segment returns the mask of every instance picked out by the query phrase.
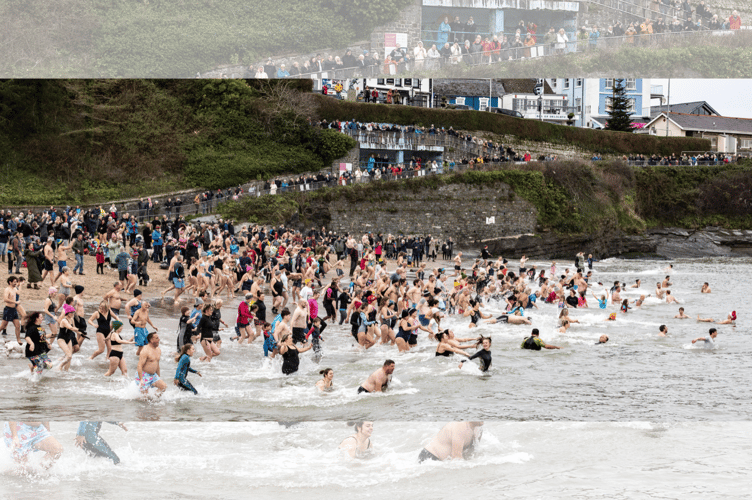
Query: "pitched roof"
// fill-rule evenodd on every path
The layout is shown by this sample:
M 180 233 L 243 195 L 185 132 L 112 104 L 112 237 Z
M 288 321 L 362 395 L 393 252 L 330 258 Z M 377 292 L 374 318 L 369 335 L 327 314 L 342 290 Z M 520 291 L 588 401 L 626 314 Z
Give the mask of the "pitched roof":
M 704 108 L 709 113 L 719 116 L 721 115 L 706 102 L 708 101 L 694 101 L 694 102 L 670 104 L 670 113 L 679 113 L 700 115 L 708 113 L 703 113 L 700 111 Z M 657 116 L 661 113 L 669 112 L 669 107 L 665 105 L 651 107 L 651 117 Z
M 489 80 L 473 79 L 433 79 L 433 90 L 435 94 L 447 96 L 487 97 L 489 94 Z M 499 96 L 510 93 L 533 94 L 533 89 L 536 83 L 536 79 L 494 79 L 491 82 L 493 96 Z M 544 94 L 555 94 L 549 85 L 546 81 L 544 84 Z
M 696 131 L 726 133 L 737 134 L 752 135 L 752 119 L 714 116 L 688 114 L 671 112 L 668 118 L 685 131 Z M 666 113 L 664 113 L 652 119 L 651 124 Z

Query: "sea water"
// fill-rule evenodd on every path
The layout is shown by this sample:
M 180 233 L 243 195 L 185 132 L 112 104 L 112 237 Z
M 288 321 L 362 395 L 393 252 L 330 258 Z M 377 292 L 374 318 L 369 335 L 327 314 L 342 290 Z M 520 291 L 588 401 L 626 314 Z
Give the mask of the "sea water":
M 752 465 L 749 459 L 751 422 L 485 422 L 481 440 L 468 460 L 417 463 L 418 454 L 442 428 L 444 422 L 375 421 L 371 439 L 374 452 L 366 459 L 349 459 L 338 450 L 339 443 L 354 431 L 342 421 L 281 424 L 274 422 L 228 422 L 212 423 L 146 422 L 126 423 L 128 431 L 104 423 L 101 434 L 121 459 L 119 466 L 106 459 L 90 457 L 73 445 L 78 422 L 51 422 L 52 433 L 64 447 L 63 455 L 48 471 L 40 468 L 41 453 L 35 453 L 23 469 L 11 461 L 9 452 L 0 452 L 0 496 L 15 499 L 60 498 L 88 500 L 118 498 L 242 499 L 249 498 L 350 500 L 354 498 L 435 499 L 473 498 L 598 499 L 660 498 L 665 499 L 747 499 Z

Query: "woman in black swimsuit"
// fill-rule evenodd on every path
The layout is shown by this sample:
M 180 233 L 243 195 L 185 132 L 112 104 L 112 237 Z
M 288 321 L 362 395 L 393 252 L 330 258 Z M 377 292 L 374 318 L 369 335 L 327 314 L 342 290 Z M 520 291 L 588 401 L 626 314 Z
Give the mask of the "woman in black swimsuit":
M 98 348 L 89 359 L 93 359 L 103 352 L 107 349 L 107 358 L 109 358 L 111 349 L 109 337 L 111 329 L 110 325 L 113 318 L 119 322 L 119 317 L 112 312 L 107 299 L 100 302 L 98 310 L 89 318 L 88 323 L 96 328 L 96 333 Z
M 76 342 L 76 333 L 80 333 L 78 329 L 74 326 L 74 321 L 75 309 L 71 304 L 63 304 L 64 313 L 59 321 L 60 329 L 59 329 L 57 341 L 64 354 L 64 357 L 59 369 L 65 371 L 69 370 L 73 352 L 73 347 Z
M 306 352 L 312 348 L 312 343 L 308 343 L 306 347 L 299 349 L 294 345 L 292 335 L 290 334 L 285 334 L 282 338 L 280 342 L 279 354 L 283 356 L 282 373 L 288 375 L 297 372 L 299 365 L 299 353 Z
M 351 458 L 361 458 L 372 450 L 372 444 L 370 439 L 373 429 L 373 422 L 369 421 L 360 421 L 356 422 L 348 422 L 348 426 L 354 426 L 355 430 L 355 434 L 346 438 L 340 443 L 339 448 L 346 451 Z
M 469 357 L 471 356 L 461 349 L 454 346 L 448 342 L 449 338 L 447 331 L 443 331 L 436 334 L 436 338 L 439 343 L 435 352 L 435 357 L 443 356 L 447 357 L 451 357 L 455 353 Z
M 200 342 L 206 355 L 198 359 L 201 361 L 211 361 L 212 358 L 219 355 L 220 351 L 214 342 L 214 333 L 212 317 L 214 309 L 211 304 L 206 304 L 203 309 L 203 313 L 196 329 L 200 334 Z
M 128 375 L 126 362 L 123 358 L 122 344 L 135 344 L 134 338 L 129 341 L 124 341 L 120 335 L 122 333 L 123 323 L 118 320 L 112 322 L 108 338 L 111 348 L 109 355 L 109 368 L 105 376 L 110 376 L 114 374 L 117 368 L 119 368 L 123 376 L 127 377 Z
M 396 341 L 396 334 L 394 330 L 397 322 L 396 303 L 390 303 L 388 298 L 382 298 L 379 303 L 380 307 L 381 325 L 381 343 L 384 344 L 391 342 L 393 346 Z

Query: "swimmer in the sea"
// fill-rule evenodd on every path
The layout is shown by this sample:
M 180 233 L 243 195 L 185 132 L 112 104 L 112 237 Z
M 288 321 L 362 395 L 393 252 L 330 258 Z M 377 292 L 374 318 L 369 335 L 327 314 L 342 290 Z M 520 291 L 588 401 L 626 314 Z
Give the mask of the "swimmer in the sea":
M 701 293 L 711 293 L 712 291 L 707 281 L 702 285 L 701 289 Z
M 658 336 L 665 337 L 666 337 L 668 333 L 668 329 L 666 325 L 660 325 L 659 330 Z
M 666 290 L 666 302 L 667 304 L 674 303 L 679 303 L 675 296 L 671 294 L 671 292 L 670 290 Z
M 609 338 L 608 336 L 604 334 L 599 337 L 599 341 L 595 343 L 597 345 L 604 344 L 608 342 Z
M 690 316 L 686 315 L 683 307 L 681 307 L 679 309 L 679 313 L 673 317 L 676 319 L 690 319 Z
M 373 422 L 369 421 L 358 421 L 356 422 L 348 422 L 347 425 L 355 427 L 355 434 L 344 439 L 339 445 L 339 449 L 346 451 L 351 458 L 361 458 L 372 451 L 372 444 L 370 438 L 373 431 Z
M 616 321 L 617 317 L 617 313 L 610 313 L 609 316 L 603 321 Z
M 316 384 L 317 389 L 321 391 L 332 390 L 332 383 L 334 374 L 333 369 L 329 368 L 325 368 L 319 372 L 323 376 Z
M 483 347 L 473 355 L 469 356 L 468 359 L 460 361 L 459 368 L 461 369 L 465 362 L 478 358 L 481 371 L 486 372 L 490 368 L 492 360 L 490 349 L 491 349 L 491 338 L 481 336 L 478 340 L 476 347 Z
M 692 345 L 699 341 L 704 341 L 706 348 L 707 346 L 711 347 L 715 344 L 715 340 L 717 336 L 717 330 L 714 328 L 710 328 L 708 336 L 703 336 L 692 340 Z
M 565 319 L 564 321 L 563 319 L 561 326 L 556 330 L 560 333 L 564 333 L 567 331 L 571 324 L 570 321 Z
M 550 349 L 561 349 L 560 347 L 552 345 L 546 344 L 543 340 L 539 338 L 539 330 L 536 328 L 531 331 L 531 336 L 524 339 L 521 345 L 521 349 L 536 350 L 541 350 L 541 348 Z M 611 313 L 615 315 L 617 313 Z
M 737 319 L 736 312 L 737 311 L 733 311 L 728 314 L 726 319 L 724 320 L 715 321 L 711 318 L 700 318 L 699 313 L 697 316 L 697 322 L 704 322 L 711 323 L 715 322 L 717 324 L 735 324 L 735 320 Z
M 662 286 L 663 288 L 667 288 L 673 285 L 672 281 L 671 283 L 670 280 L 670 275 L 667 275 L 664 280 L 663 279 Z
M 421 463 L 427 460 L 442 461 L 449 459 L 456 460 L 465 460 L 469 458 L 473 451 L 475 446 L 481 439 L 483 422 L 453 422 L 445 425 L 437 435 L 420 453 L 418 459 Z
M 656 287 L 655 294 L 657 298 L 662 300 L 663 299 L 665 294 L 665 290 L 661 288 L 663 287 L 662 286 L 660 282 L 656 282 Z
M 358 387 L 358 394 L 364 392 L 368 393 L 377 392 L 383 392 L 388 386 L 395 368 L 395 361 L 388 359 L 384 362 L 383 366 L 370 375 L 368 379 Z
M 630 286 L 630 288 L 640 288 L 641 282 L 641 280 L 640 279 L 636 279 L 636 283 L 635 284 Z

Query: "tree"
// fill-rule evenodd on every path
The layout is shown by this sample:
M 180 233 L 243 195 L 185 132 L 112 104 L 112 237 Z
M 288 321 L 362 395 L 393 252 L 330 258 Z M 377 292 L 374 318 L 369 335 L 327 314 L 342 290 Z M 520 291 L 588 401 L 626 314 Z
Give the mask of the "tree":
M 606 126 L 607 130 L 628 132 L 632 132 L 630 105 L 629 99 L 627 95 L 624 79 L 614 79 L 610 110 L 607 110 L 608 118 Z

